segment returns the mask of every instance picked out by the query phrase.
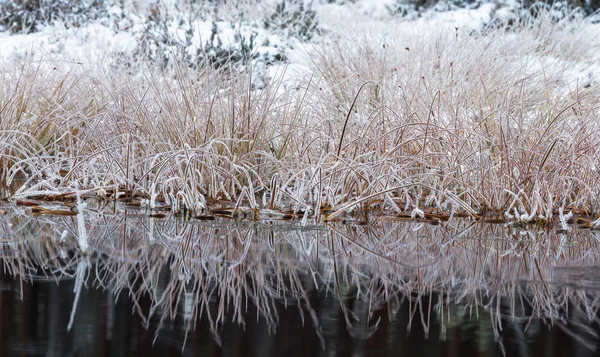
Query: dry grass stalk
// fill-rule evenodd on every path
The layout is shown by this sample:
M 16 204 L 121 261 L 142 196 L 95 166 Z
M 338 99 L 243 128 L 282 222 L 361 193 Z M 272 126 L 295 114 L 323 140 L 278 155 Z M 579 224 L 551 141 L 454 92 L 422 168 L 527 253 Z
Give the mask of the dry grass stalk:
M 591 222 L 600 212 L 600 134 L 598 116 L 600 92 L 597 82 L 581 83 L 571 74 L 595 60 L 599 41 L 589 20 L 574 15 L 558 22 L 543 11 L 539 16 L 507 28 L 495 27 L 470 33 L 427 30 L 416 36 L 409 30 L 388 38 L 358 39 L 348 36 L 314 46 L 311 73 L 284 72 L 263 89 L 253 89 L 251 73 L 228 68 L 192 71 L 182 67 L 158 73 L 147 67 L 134 70 L 117 68 L 107 76 L 72 63 L 32 62 L 17 68 L 2 68 L 0 94 L 0 167 L 3 184 L 16 188 L 9 196 L 14 199 L 42 196 L 52 200 L 68 193 L 135 200 L 151 209 L 166 207 L 178 213 L 196 216 L 214 208 L 233 207 L 259 215 L 262 208 L 308 219 L 332 219 L 351 212 L 448 216 L 457 215 L 543 223 L 561 220 L 567 212 L 588 215 Z

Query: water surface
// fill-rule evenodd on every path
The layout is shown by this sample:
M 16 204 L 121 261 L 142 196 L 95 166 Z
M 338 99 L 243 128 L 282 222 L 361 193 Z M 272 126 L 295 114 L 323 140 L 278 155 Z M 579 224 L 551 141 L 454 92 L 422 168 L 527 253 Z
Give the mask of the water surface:
M 0 356 L 12 356 L 330 356 L 597 356 L 599 339 L 598 310 L 600 298 L 598 232 L 570 227 L 521 227 L 505 224 L 482 224 L 463 219 L 433 225 L 422 222 L 405 222 L 385 217 L 372 219 L 369 223 L 348 221 L 315 226 L 283 221 L 185 220 L 169 217 L 162 219 L 152 218 L 139 211 L 121 211 L 117 213 L 89 210 L 82 221 L 73 216 L 35 215 L 22 207 L 5 207 L 0 219 L 2 272 L 0 276 Z M 87 244 L 87 254 L 82 253 L 82 245 Z

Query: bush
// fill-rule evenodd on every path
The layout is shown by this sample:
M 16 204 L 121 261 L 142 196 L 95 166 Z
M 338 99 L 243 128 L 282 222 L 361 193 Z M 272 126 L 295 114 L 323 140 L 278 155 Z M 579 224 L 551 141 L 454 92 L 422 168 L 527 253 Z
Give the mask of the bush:
M 219 4 L 193 4 L 185 11 L 171 11 L 163 6 L 155 5 L 151 8 L 136 53 L 162 67 L 169 65 L 175 59 L 192 68 L 208 66 L 218 68 L 227 63 L 241 63 L 246 64 L 253 60 L 260 60 L 265 66 L 286 60 L 285 46 L 278 46 L 269 42 L 270 34 L 285 39 L 298 39 L 307 42 L 320 32 L 317 25 L 316 13 L 310 4 L 306 5 L 300 0 L 283 0 L 271 11 L 266 11 L 267 15 L 254 21 L 251 16 L 247 16 L 248 9 L 240 6 L 234 15 L 227 19 L 219 17 Z M 203 31 L 198 28 L 211 23 L 209 36 L 205 27 Z
M 316 16 L 316 12 L 312 8 L 312 2 L 306 6 L 302 0 L 296 1 L 290 1 L 282 0 L 276 7 L 272 15 L 264 19 L 264 27 L 269 30 L 273 30 L 277 32 L 283 31 L 289 37 L 296 37 L 306 41 L 312 40 L 314 36 L 320 33 Z
M 502 9 L 506 12 L 512 13 L 514 18 L 523 18 L 531 15 L 535 16 L 541 11 L 552 11 L 559 10 L 566 7 L 569 8 L 581 9 L 588 15 L 592 13 L 600 8 L 600 0 L 581 1 L 579 0 L 524 0 L 516 3 L 508 1 L 501 0 L 499 1 L 494 1 L 497 9 Z M 434 0 L 396 0 L 393 4 L 387 6 L 389 13 L 394 16 L 418 16 L 424 11 L 430 9 L 437 11 L 447 11 L 465 8 L 477 8 L 488 1 L 476 0 L 448 0 L 444 1 Z
M 0 30 L 8 30 L 14 33 L 30 33 L 38 31 L 41 25 L 56 21 L 61 21 L 68 27 L 78 27 L 89 21 L 108 16 L 108 4 L 103 0 L 82 0 L 78 1 L 60 0 L 0 0 Z
M 198 39 L 204 40 L 202 36 L 195 36 L 195 32 L 199 30 L 193 25 L 199 20 L 207 21 L 205 15 L 198 11 L 171 13 L 165 8 L 157 6 L 152 7 L 145 25 L 145 29 L 140 39 L 136 52 L 146 59 L 156 63 L 162 67 L 169 65 L 175 59 L 193 68 L 206 66 L 219 67 L 227 63 L 247 62 L 256 57 L 255 48 L 256 33 L 251 31 L 242 17 L 237 21 L 233 20 L 228 23 L 218 20 L 217 12 L 212 15 L 211 35 L 201 44 Z M 224 38 L 223 29 L 228 25 L 232 32 L 230 38 Z

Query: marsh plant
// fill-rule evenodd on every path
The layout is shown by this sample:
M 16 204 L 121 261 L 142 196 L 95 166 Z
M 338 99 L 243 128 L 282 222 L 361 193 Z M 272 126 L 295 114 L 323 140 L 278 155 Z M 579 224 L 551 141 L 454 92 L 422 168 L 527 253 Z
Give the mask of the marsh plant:
M 158 68 L 155 63 L 133 62 L 134 69 L 104 71 L 101 64 L 32 60 L 17 67 L 3 67 L 0 79 L 0 166 L 2 183 L 11 188 L 10 199 L 36 198 L 75 201 L 79 198 L 121 199 L 150 210 L 165 209 L 188 216 L 219 214 L 256 219 L 274 215 L 301 220 L 304 224 L 377 214 L 444 220 L 456 215 L 480 219 L 506 219 L 526 223 L 559 223 L 563 225 L 579 220 L 597 228 L 600 209 L 600 134 L 598 116 L 600 93 L 594 67 L 599 47 L 594 21 L 576 12 L 558 21 L 552 13 L 542 12 L 510 26 L 493 26 L 471 31 L 453 27 L 443 31 L 419 24 L 390 36 L 364 36 L 340 31 L 308 48 L 310 57 L 302 68 L 274 71 L 264 85 L 257 89 L 251 66 L 228 65 L 191 67 L 184 63 Z

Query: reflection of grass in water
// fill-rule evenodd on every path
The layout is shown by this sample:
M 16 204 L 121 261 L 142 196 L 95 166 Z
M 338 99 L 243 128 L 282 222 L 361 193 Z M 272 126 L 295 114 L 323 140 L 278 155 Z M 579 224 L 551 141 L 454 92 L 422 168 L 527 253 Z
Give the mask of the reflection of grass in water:
M 433 321 L 439 321 L 445 330 L 469 315 L 481 318 L 484 310 L 496 337 L 506 321 L 518 321 L 523 328 L 531 318 L 583 333 L 587 331 L 568 319 L 576 314 L 584 321 L 595 321 L 597 292 L 579 290 L 554 284 L 552 266 L 598 265 L 597 233 L 583 230 L 561 233 L 545 230 L 523 230 L 497 225 L 484 225 L 455 219 L 439 226 L 379 221 L 370 226 L 336 224 L 326 229 L 319 227 L 309 229 L 296 225 L 282 226 L 265 222 L 187 222 L 175 219 L 157 220 L 152 218 L 119 214 L 89 212 L 85 223 L 89 241 L 88 255 L 84 257 L 78 249 L 77 236 L 79 229 L 76 217 L 31 217 L 11 208 L 0 222 L 3 264 L 7 272 L 19 279 L 77 279 L 79 288 L 85 284 L 103 288 L 116 295 L 127 294 L 145 321 L 156 318 L 165 323 L 180 315 L 188 329 L 201 317 L 207 318 L 216 338 L 225 320 L 245 324 L 244 311 L 250 302 L 272 330 L 278 323 L 276 303 L 297 306 L 306 323 L 314 325 L 319 334 L 323 316 L 312 307 L 310 296 L 316 291 L 325 291 L 338 297 L 338 311 L 346 317 L 347 327 L 353 337 L 368 337 L 378 330 L 380 317 L 370 320 L 374 313 L 383 310 L 393 317 L 401 301 L 409 301 L 410 324 L 420 324 L 428 335 Z M 151 308 L 144 308 L 141 301 L 150 298 Z M 354 299 L 362 303 L 347 304 Z
M 346 212 L 379 211 L 420 216 L 427 214 L 485 216 L 489 213 L 514 220 L 541 222 L 564 219 L 571 211 L 588 215 L 600 213 L 597 170 L 600 145 L 597 114 L 598 86 L 593 81 L 579 80 L 567 68 L 580 68 L 594 59 L 598 40 L 591 22 L 571 15 L 558 22 L 545 12 L 507 28 L 488 28 L 481 33 L 422 31 L 416 36 L 410 31 L 395 33 L 396 38 L 364 40 L 346 37 L 316 45 L 309 73 L 282 74 L 260 91 L 253 86 L 252 74 L 231 68 L 188 71 L 185 67 L 159 73 L 146 68 L 98 70 L 67 63 L 33 62 L 18 69 L 3 69 L 1 80 L 0 167 L 6 184 L 23 179 L 12 198 L 74 196 L 76 191 L 103 198 L 125 197 L 150 208 L 165 207 L 194 216 L 225 205 L 231 215 L 251 217 L 265 207 L 307 219 L 338 217 Z

